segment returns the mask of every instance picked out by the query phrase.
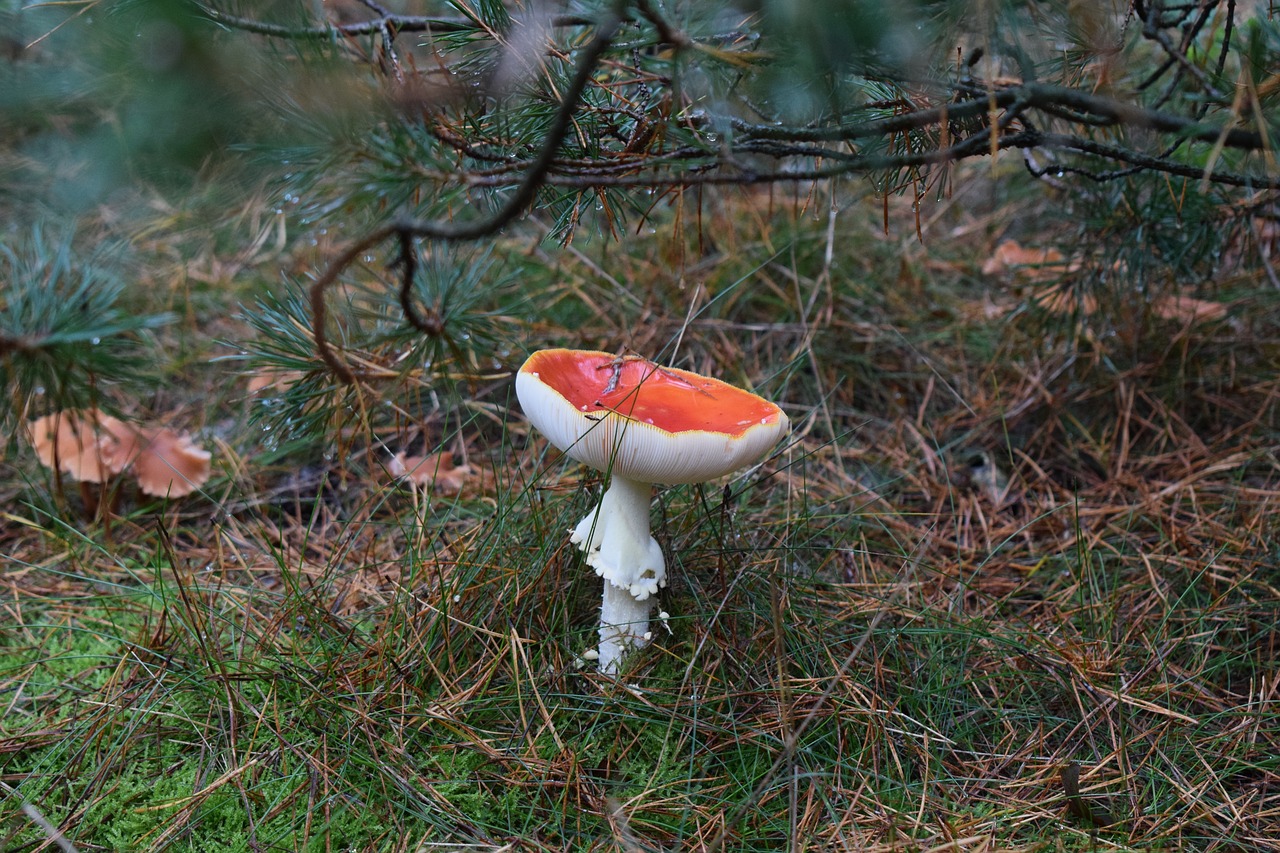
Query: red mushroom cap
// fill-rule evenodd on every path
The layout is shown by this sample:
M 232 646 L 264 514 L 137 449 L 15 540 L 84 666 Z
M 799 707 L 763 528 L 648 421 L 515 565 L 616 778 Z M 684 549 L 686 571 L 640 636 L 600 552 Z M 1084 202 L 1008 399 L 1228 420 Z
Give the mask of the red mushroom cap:
M 520 369 L 516 381 L 517 394 L 528 420 L 557 447 L 584 464 L 640 482 L 671 484 L 702 482 L 730 473 L 758 459 L 787 431 L 788 419 L 778 406 L 754 394 L 721 381 L 684 370 L 661 367 L 640 357 L 618 357 L 606 352 L 556 349 L 535 352 Z

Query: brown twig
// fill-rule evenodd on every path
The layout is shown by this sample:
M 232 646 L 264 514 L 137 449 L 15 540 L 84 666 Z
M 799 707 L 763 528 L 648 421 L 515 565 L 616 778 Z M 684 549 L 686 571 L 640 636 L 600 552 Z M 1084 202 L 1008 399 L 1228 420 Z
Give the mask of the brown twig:
M 1224 137 L 1226 146 L 1248 150 L 1262 150 L 1265 141 L 1259 132 L 1235 128 L 1224 131 L 1223 127 L 1141 107 L 1111 98 L 1050 84 L 1028 82 L 995 90 L 967 100 L 900 114 L 887 119 L 828 127 L 795 127 L 752 124 L 738 120 L 732 121 L 735 132 L 755 139 L 774 139 L 792 142 L 845 141 L 880 137 L 936 125 L 945 118 L 954 121 L 981 116 L 992 108 L 1008 109 L 1019 103 L 1022 110 L 1064 108 L 1071 109 L 1092 118 L 1091 123 L 1103 126 L 1119 124 L 1180 135 L 1188 139 L 1213 143 Z
M 405 317 L 414 328 L 429 335 L 438 336 L 443 332 L 443 320 L 434 309 L 428 309 L 430 313 L 427 317 L 420 314 L 413 300 L 413 285 L 418 266 L 416 241 L 412 234 L 401 230 L 399 235 L 401 246 L 400 261 L 402 280 L 399 295 L 400 303 Z
M 636 0 L 636 6 L 641 15 L 655 27 L 659 38 L 663 43 L 670 44 L 678 48 L 688 47 L 692 42 L 683 32 L 676 28 L 661 15 L 651 0 Z
M 313 329 L 317 350 L 322 359 L 345 384 L 353 384 L 356 376 L 334 354 L 325 335 L 325 291 L 336 280 L 340 273 L 362 253 L 394 234 L 402 238 L 427 237 L 449 241 L 465 241 L 491 235 L 516 218 L 534 199 L 571 125 L 572 116 L 601 56 L 611 43 L 623 19 L 624 2 L 618 2 L 605 20 L 601 22 L 593 38 L 583 50 L 572 81 L 564 95 L 551 128 L 536 158 L 515 191 L 495 214 L 489 218 L 459 225 L 438 221 L 407 220 L 375 230 L 344 251 L 313 284 L 310 292 L 313 314 Z
M 398 232 L 394 226 L 388 226 L 369 233 L 341 253 L 312 285 L 309 292 L 313 317 L 312 322 L 314 339 L 317 353 L 329 368 L 346 384 L 354 384 L 356 380 L 349 367 L 338 358 L 329 343 L 326 330 L 326 313 L 325 292 L 343 270 L 364 252 Z
M 409 32 L 447 33 L 473 31 L 476 27 L 472 19 L 391 14 L 379 11 L 379 17 L 345 24 L 326 23 L 310 27 L 293 27 L 263 22 L 226 13 L 202 3 L 198 9 L 209 21 L 230 28 L 265 36 L 290 39 L 331 39 L 336 37 L 380 34 L 386 29 L 394 33 Z M 552 18 L 552 26 L 559 27 L 588 26 L 595 23 L 592 19 L 574 15 L 562 15 Z
M 6 355 L 16 352 L 30 352 L 40 348 L 43 340 L 39 338 L 33 339 L 27 336 L 0 336 L 0 356 Z

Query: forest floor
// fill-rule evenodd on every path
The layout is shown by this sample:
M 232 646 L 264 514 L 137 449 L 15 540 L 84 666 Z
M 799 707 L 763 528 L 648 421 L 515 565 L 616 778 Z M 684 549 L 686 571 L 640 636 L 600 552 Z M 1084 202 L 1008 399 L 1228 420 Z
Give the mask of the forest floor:
M 213 456 L 213 476 L 193 495 L 164 502 L 140 494 L 126 478 L 86 490 L 40 466 L 20 429 L 8 440 L 0 473 L 0 849 L 383 850 L 1280 850 L 1280 459 L 1280 297 L 1269 278 L 1280 241 L 1267 223 L 1222 219 L 1223 254 L 1200 265 L 1169 257 L 1133 227 L 1085 225 L 1074 211 L 1093 203 L 1035 186 L 1009 197 L 974 169 L 942 200 L 879 199 L 816 187 L 668 199 L 612 241 L 581 230 L 567 249 L 538 239 L 537 220 L 484 248 L 431 249 L 416 296 L 444 322 L 436 337 L 406 328 L 385 257 L 374 252 L 328 297 L 342 357 L 364 371 L 357 386 L 339 385 L 315 352 L 304 285 L 349 238 L 302 223 L 265 190 L 207 226 L 197 202 L 84 224 L 76 243 L 125 239 L 126 309 L 172 316 L 144 338 L 149 384 L 100 382 L 94 401 L 126 418 L 185 430 Z M 530 351 L 551 345 L 625 351 L 749 387 L 783 406 L 793 430 L 764 462 L 723 482 L 657 489 L 652 517 L 671 575 L 659 605 L 670 616 L 617 680 L 597 673 L 582 654 L 594 645 L 601 586 L 565 533 L 598 499 L 602 476 L 563 457 L 523 421 L 511 377 Z M 432 458 L 420 483 L 396 479 L 390 465 L 398 452 Z M 40 396 L 22 402 L 28 418 L 49 410 Z

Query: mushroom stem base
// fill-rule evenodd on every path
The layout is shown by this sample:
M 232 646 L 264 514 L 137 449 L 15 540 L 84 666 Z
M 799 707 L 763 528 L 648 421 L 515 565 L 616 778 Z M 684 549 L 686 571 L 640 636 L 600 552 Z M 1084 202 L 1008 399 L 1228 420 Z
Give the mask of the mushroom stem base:
M 638 600 L 627 590 L 621 588 L 606 580 L 604 586 L 599 633 L 600 640 L 598 665 L 600 672 L 612 675 L 617 673 L 622 660 L 629 651 L 642 647 L 648 642 L 650 616 L 652 599 Z

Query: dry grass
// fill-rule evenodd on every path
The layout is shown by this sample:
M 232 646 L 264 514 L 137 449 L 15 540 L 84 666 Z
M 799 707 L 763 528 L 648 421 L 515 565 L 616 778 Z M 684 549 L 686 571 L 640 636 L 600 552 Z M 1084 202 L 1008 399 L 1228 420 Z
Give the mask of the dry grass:
M 544 306 L 535 315 L 489 305 L 488 336 L 457 358 L 364 389 L 327 418 L 324 438 L 282 436 L 247 414 L 280 398 L 248 398 L 242 363 L 204 360 L 253 333 L 228 317 L 227 278 L 243 266 L 274 278 L 263 225 L 245 217 L 245 249 L 196 255 L 170 306 L 184 316 L 187 358 L 145 408 L 176 409 L 216 445 L 220 476 L 201 496 L 167 508 L 127 499 L 110 525 L 90 523 L 23 450 L 12 457 L 3 481 L 0 659 L 0 847 L 104 849 L 937 850 L 1149 849 L 1280 850 L 1280 673 L 1277 669 L 1277 309 L 1262 272 L 1247 263 L 1196 295 L 1230 306 L 1224 317 L 1165 317 L 1074 267 L 1066 284 L 1095 300 L 1096 310 L 1061 313 L 1032 298 L 1041 282 L 980 275 L 1007 222 L 1048 213 L 970 213 L 961 202 L 985 185 L 977 178 L 927 221 L 921 245 L 908 210 L 881 234 L 877 204 L 854 202 L 829 227 L 824 190 L 792 198 L 753 192 L 705 200 L 700 238 L 659 236 L 557 252 L 516 242 L 497 251 Z M 592 643 L 598 587 L 563 535 L 599 486 L 596 475 L 566 464 L 517 418 L 505 373 L 539 344 L 631 349 L 763 390 L 792 414 L 794 435 L 764 466 L 728 484 L 660 491 L 654 513 L 674 577 L 662 600 L 670 625 L 617 684 L 582 667 L 578 655 Z M 398 449 L 417 454 L 446 450 L 475 472 L 454 494 L 392 484 L 385 465 Z M 238 286 L 246 304 L 260 279 Z

